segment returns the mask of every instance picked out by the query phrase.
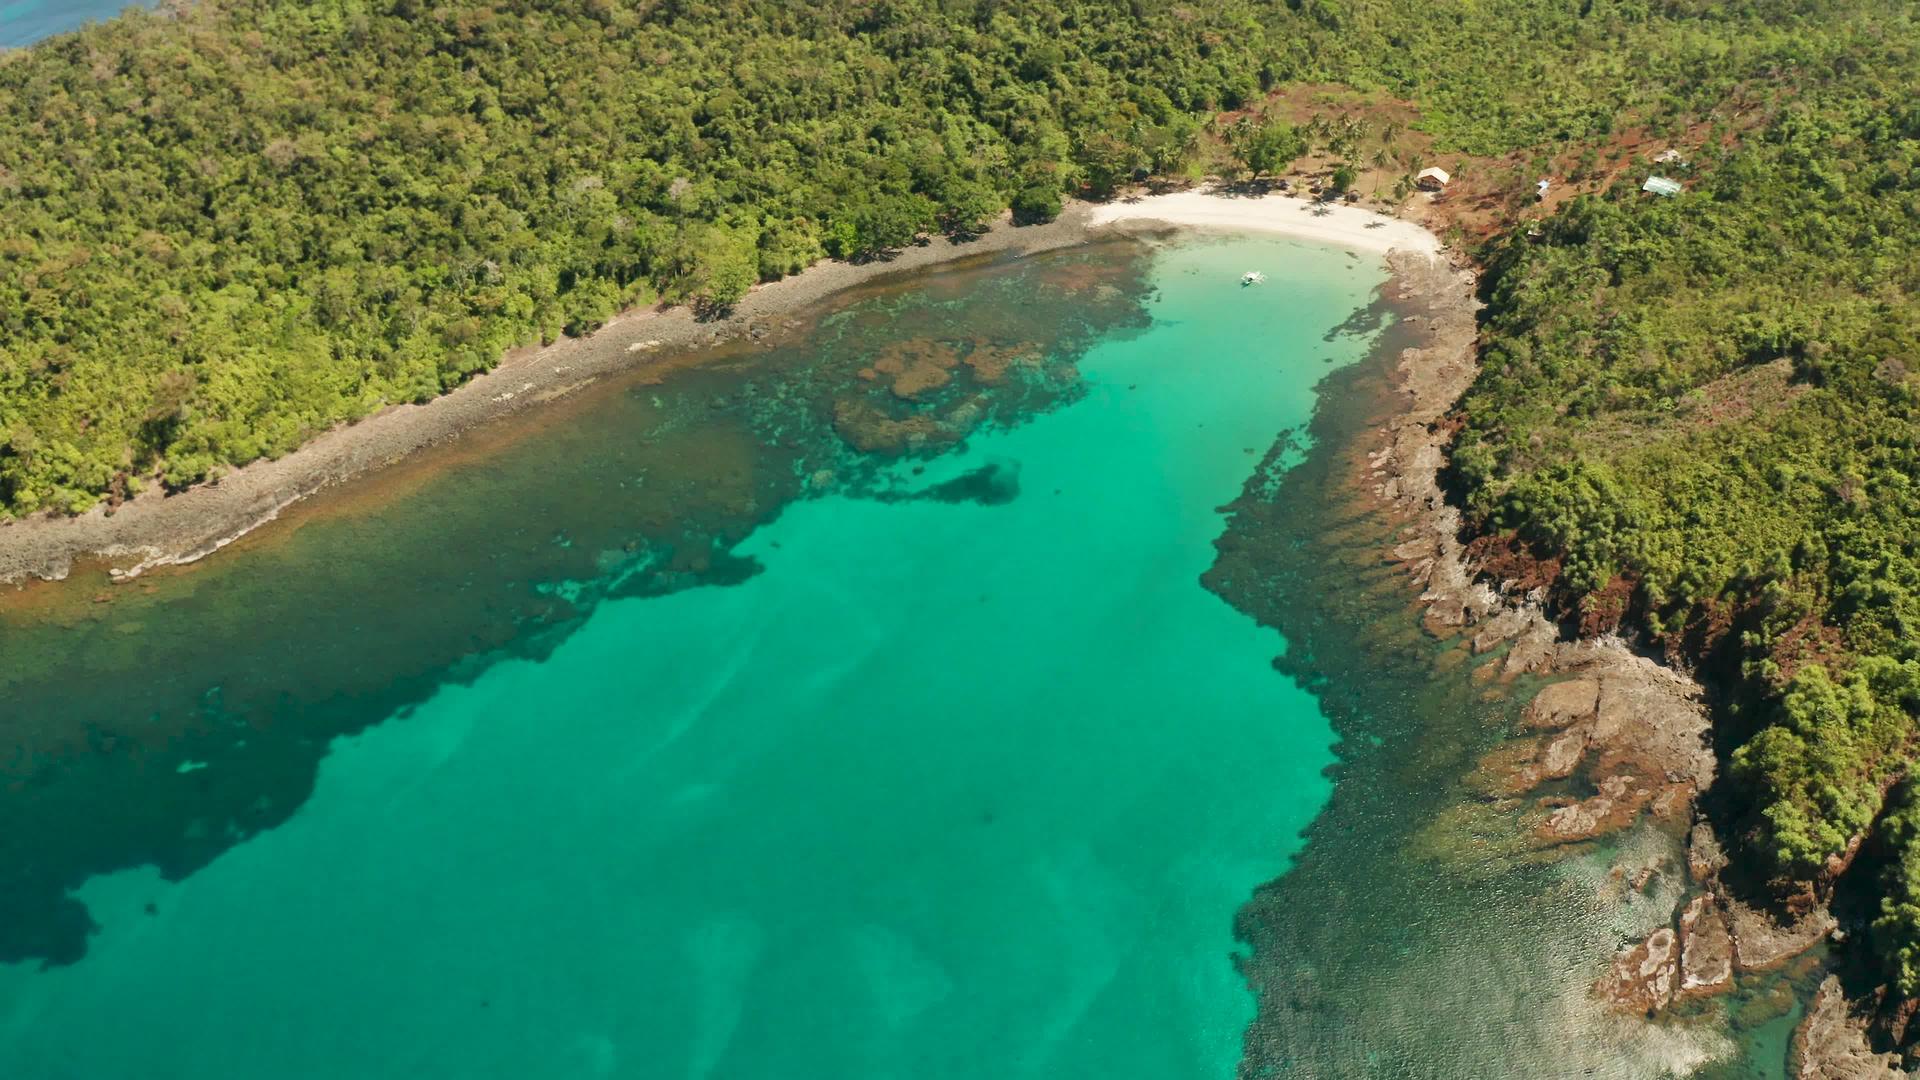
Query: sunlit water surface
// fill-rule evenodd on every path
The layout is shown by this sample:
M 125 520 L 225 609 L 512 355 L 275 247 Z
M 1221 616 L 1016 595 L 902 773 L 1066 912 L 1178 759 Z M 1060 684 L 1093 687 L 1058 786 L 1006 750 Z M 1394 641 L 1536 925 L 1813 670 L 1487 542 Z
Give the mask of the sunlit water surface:
M 902 1077 L 1233 1076 L 1254 1000 L 1235 967 L 1234 913 L 1256 887 L 1284 870 L 1328 791 L 1331 733 L 1314 697 L 1272 667 L 1282 639 L 1201 586 L 1223 514 L 1277 437 L 1308 419 L 1316 383 L 1368 335 L 1327 335 L 1366 302 L 1382 271 L 1369 259 L 1270 239 L 1190 242 L 1150 258 L 1124 248 L 948 277 L 945 286 L 854 303 L 771 353 L 611 394 L 496 456 L 478 452 L 392 505 L 324 513 L 154 588 L 67 622 L 15 630 L 16 656 L 45 658 L 16 677 L 36 729 L 59 728 L 62 709 L 118 732 L 81 760 L 125 759 L 156 805 L 107 807 L 136 839 L 86 837 L 93 873 L 77 883 L 77 905 L 31 907 L 61 964 L 0 967 L 0 1052 L 13 1076 Z M 919 454 L 857 453 L 845 437 L 829 470 L 820 419 L 838 394 L 834 432 L 865 403 L 956 420 L 1025 378 L 1036 386 L 961 442 Z M 954 386 L 980 378 L 979 397 L 909 407 L 888 396 L 876 356 L 946 355 Z M 738 517 L 737 534 L 665 571 L 662 523 L 677 513 Z M 52 768 L 75 804 L 142 793 Z M 29 850 L 31 886 L 88 868 L 67 853 Z M 954 366 L 941 348 L 1021 357 L 994 390 L 988 367 Z M 514 597 L 510 633 L 479 615 L 467 593 Z M 57 848 L 57 808 L 30 804 L 39 844 Z M 60 673 L 86 669 L 111 685 L 90 695 Z M 411 701 L 380 705 L 388 684 L 412 686 Z M 1271 283 L 1242 290 L 1238 274 L 1263 268 Z

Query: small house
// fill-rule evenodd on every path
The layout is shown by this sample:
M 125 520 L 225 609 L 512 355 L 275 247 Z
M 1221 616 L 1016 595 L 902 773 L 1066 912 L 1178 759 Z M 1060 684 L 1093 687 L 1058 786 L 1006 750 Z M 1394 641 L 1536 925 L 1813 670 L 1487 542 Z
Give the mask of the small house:
M 1546 198 L 1550 187 L 1550 180 L 1545 177 L 1537 181 L 1536 190 L 1536 199 L 1542 201 Z
M 1670 148 L 1661 152 L 1653 158 L 1654 162 L 1661 164 L 1670 164 L 1677 163 L 1685 165 L 1682 155 L 1677 149 Z
M 1430 167 L 1421 171 L 1416 178 L 1416 184 L 1420 189 L 1428 191 L 1442 191 L 1450 181 L 1450 176 L 1448 172 L 1437 167 Z
M 1665 177 L 1651 176 L 1644 182 L 1642 190 L 1665 197 L 1676 196 L 1682 192 L 1684 186 L 1679 182 Z

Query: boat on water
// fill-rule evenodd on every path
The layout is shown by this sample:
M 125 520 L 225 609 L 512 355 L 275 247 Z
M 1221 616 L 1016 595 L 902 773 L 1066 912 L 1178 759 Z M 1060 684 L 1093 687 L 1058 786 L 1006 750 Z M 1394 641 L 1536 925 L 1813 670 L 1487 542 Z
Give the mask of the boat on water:
M 1241 281 L 1242 287 L 1264 283 L 1266 279 L 1262 272 L 1255 270 L 1251 270 L 1242 275 Z

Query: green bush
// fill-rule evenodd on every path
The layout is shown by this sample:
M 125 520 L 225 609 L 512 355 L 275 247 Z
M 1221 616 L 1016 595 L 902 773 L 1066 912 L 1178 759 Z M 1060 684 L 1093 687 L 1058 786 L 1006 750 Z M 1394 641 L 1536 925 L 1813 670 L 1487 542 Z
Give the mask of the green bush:
M 1013 196 L 1011 205 L 1016 223 L 1031 224 L 1049 222 L 1058 217 L 1063 208 L 1062 192 L 1055 186 L 1043 181 L 1035 181 L 1024 186 Z

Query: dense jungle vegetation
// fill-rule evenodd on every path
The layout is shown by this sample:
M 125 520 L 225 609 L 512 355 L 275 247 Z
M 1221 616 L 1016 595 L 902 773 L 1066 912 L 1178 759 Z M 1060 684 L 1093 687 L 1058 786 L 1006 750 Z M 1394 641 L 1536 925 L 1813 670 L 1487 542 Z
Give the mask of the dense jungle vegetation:
M 1643 196 L 1644 160 L 1536 224 L 1521 222 L 1481 253 L 1489 308 L 1482 375 L 1461 405 L 1453 478 L 1477 527 L 1529 547 L 1555 572 L 1558 595 L 1591 629 L 1637 625 L 1739 684 L 1718 736 L 1730 762 L 1727 801 L 1752 858 L 1783 889 L 1827 890 L 1865 842 L 1886 866 L 1878 951 L 1907 992 L 1920 992 L 1920 836 L 1906 791 L 1920 705 L 1920 451 L 1915 413 L 1920 274 L 1920 36 L 1901 0 L 820 0 L 203 0 L 177 16 L 133 15 L 0 59 L 0 517 L 82 509 L 152 482 L 185 485 L 396 401 L 427 399 L 494 363 L 506 347 L 591 329 L 622 306 L 665 299 L 723 308 L 750 286 L 824 258 L 872 256 L 932 231 L 977 232 L 1010 205 L 1025 219 L 1056 214 L 1064 193 L 1103 194 L 1132 176 L 1204 173 L 1219 119 L 1290 83 L 1336 82 L 1413 101 L 1435 156 L 1468 170 L 1521 150 L 1516 176 L 1600 155 L 1630 129 L 1684 151 L 1681 197 Z M 1244 164 L 1270 169 L 1303 145 L 1294 131 L 1255 127 L 1238 151 Z
M 1601 196 L 1581 198 L 1527 235 L 1516 231 L 1489 251 L 1490 302 L 1481 376 L 1462 404 L 1453 466 L 1482 527 L 1508 531 L 1558 566 L 1560 592 L 1590 630 L 1637 624 L 1733 686 L 1717 737 L 1730 756 L 1727 801 L 1753 865 L 1783 894 L 1824 895 L 1864 847 L 1890 857 L 1877 945 L 1904 993 L 1920 992 L 1920 833 L 1910 809 L 1889 816 L 1877 839 L 1872 827 L 1914 765 L 1920 698 L 1920 291 L 1920 111 L 1910 98 L 1920 67 L 1910 9 L 1871 3 L 1782 39 L 1775 73 L 1735 93 L 1751 125 L 1735 142 L 1710 125 L 1694 131 L 1687 194 L 1670 200 L 1640 195 L 1635 174 Z

